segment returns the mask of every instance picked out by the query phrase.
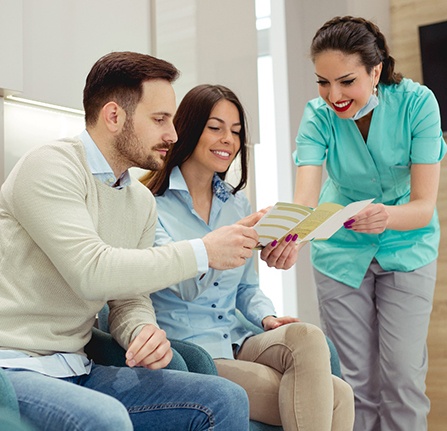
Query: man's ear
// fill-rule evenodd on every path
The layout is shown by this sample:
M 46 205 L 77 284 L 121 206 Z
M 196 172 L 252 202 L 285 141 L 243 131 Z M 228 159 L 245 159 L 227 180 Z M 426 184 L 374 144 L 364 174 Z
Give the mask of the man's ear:
M 120 132 L 124 123 L 126 119 L 126 114 L 124 110 L 115 102 L 111 101 L 104 105 L 101 111 L 102 118 L 105 125 L 112 134 L 115 134 Z

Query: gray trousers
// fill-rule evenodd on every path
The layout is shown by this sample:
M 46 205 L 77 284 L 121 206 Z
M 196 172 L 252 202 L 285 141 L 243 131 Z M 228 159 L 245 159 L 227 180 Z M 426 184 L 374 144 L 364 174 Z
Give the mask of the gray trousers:
M 317 287 L 322 322 L 325 331 L 335 344 L 340 356 L 343 377 L 354 389 L 356 414 L 354 431 L 426 431 L 430 402 L 425 393 L 425 381 L 428 365 L 426 342 L 436 279 L 436 261 L 411 272 L 388 272 L 383 270 L 377 262 L 373 260 L 359 289 L 355 289 L 334 280 L 314 270 Z

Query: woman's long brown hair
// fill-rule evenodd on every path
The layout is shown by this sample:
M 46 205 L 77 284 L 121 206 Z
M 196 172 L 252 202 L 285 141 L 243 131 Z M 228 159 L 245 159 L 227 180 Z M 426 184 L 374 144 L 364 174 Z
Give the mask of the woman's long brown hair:
M 169 178 L 174 166 L 180 166 L 189 158 L 195 149 L 213 108 L 221 100 L 227 100 L 235 105 L 239 113 L 241 127 L 240 134 L 240 150 L 241 177 L 238 185 L 234 187 L 232 194 L 245 187 L 247 182 L 248 170 L 247 129 L 245 112 L 242 105 L 234 92 L 222 85 L 214 85 L 204 84 L 195 87 L 185 95 L 178 108 L 173 121 L 178 137 L 178 141 L 171 148 L 167 155 L 167 159 L 162 169 L 148 172 L 139 180 L 151 190 L 154 195 L 163 195 L 169 185 Z M 224 180 L 227 172 L 218 173 L 219 177 Z

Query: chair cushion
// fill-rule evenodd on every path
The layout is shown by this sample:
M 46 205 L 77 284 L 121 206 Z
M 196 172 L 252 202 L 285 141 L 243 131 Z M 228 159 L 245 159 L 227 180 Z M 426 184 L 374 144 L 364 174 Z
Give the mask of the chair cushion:
M 94 327 L 92 331 L 92 337 L 88 344 L 85 347 L 85 352 L 89 358 L 93 360 L 97 364 L 111 366 L 117 366 L 119 367 L 126 366 L 125 351 L 113 338 L 110 334 Z M 188 368 L 182 356 L 173 348 L 173 357 L 170 363 L 166 368 L 184 371 L 188 371 Z
M 0 408 L 9 409 L 12 415 L 16 414 L 16 417 L 19 417 L 19 408 L 15 392 L 13 387 L 5 371 L 0 368 Z

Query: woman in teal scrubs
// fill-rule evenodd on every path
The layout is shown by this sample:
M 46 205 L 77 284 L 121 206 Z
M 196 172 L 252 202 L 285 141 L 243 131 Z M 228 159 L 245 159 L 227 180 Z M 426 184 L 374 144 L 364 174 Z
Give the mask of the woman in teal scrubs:
M 320 97 L 309 102 L 305 109 L 296 140 L 294 158 L 297 168 L 295 202 L 314 207 L 320 202 L 335 202 L 345 205 L 358 200 L 374 198 L 373 203 L 345 223 L 344 227 L 328 240 L 313 242 L 311 252 L 322 320 L 328 335 L 334 342 L 340 354 L 344 378 L 354 389 L 356 401 L 355 431 L 426 431 L 429 401 L 425 394 L 425 380 L 427 369 L 426 342 L 436 276 L 436 264 L 440 235 L 436 204 L 441 162 L 447 147 L 442 137 L 438 104 L 431 90 L 394 72 L 394 63 L 383 35 L 375 24 L 361 18 L 337 17 L 322 25 L 314 37 L 311 47 L 311 57 L 314 64 Z M 323 165 L 325 161 L 328 177 L 322 186 Z

